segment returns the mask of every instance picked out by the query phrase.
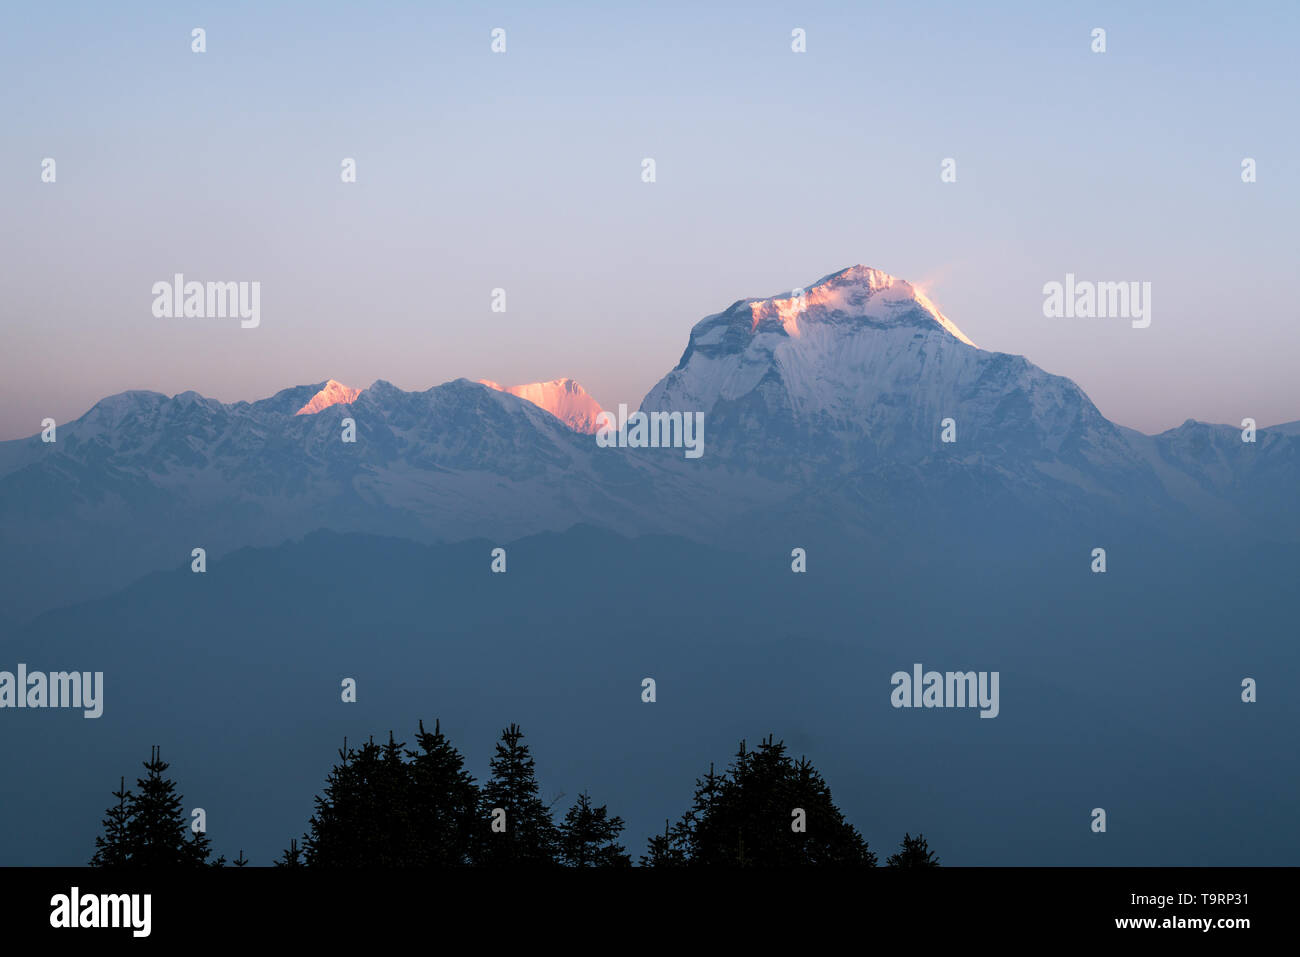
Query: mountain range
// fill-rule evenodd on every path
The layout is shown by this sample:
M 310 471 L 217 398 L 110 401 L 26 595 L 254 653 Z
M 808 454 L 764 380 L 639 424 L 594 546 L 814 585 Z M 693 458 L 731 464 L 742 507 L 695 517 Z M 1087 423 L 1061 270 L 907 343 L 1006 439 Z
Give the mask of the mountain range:
M 632 852 L 683 812 L 696 777 L 746 739 L 773 733 L 827 774 L 837 804 L 877 849 L 922 830 L 947 864 L 1294 864 L 1300 845 L 1292 798 L 1300 784 L 1294 745 L 1300 676 L 1291 593 L 1300 567 L 1300 422 L 1261 430 L 1251 444 L 1237 427 L 1193 422 L 1151 437 L 1109 422 L 1076 385 L 1017 356 L 982 350 L 911 283 L 855 266 L 779 296 L 740 300 L 694 324 L 681 359 L 640 403 L 644 413 L 703 412 L 704 455 L 599 444 L 599 405 L 572 379 L 509 387 L 461 379 L 412 393 L 381 380 L 361 389 L 327 379 L 250 403 L 136 391 L 105 398 L 46 443 L 38 436 L 0 445 L 0 667 L 104 672 L 104 714 L 17 708 L 0 715 L 0 781 L 0 864 L 78 864 L 88 859 L 111 791 L 153 743 L 163 746 L 189 805 L 206 808 L 216 849 L 268 864 L 303 830 L 338 744 L 439 720 L 482 779 L 499 729 L 515 720 L 526 728 L 548 800 L 586 790 L 626 819 Z M 1001 674 L 1001 713 L 989 722 L 964 709 L 894 709 L 889 675 L 915 664 Z M 1108 811 L 1111 833 L 1091 831 L 1089 809 Z M 342 677 L 358 681 L 357 702 L 340 703 Z M 1245 676 L 1260 682 L 1258 702 L 1242 703 Z M 490 571 L 495 548 L 507 549 L 508 573 Z M 206 574 L 191 573 L 193 549 L 206 549 Z M 644 676 L 658 681 L 653 705 L 640 697 Z M 1106 574 L 1092 573 L 1096 547 L 1108 551 Z M 794 549 L 804 549 L 806 574 L 791 573 Z
M 680 360 L 643 399 L 643 412 L 703 412 L 704 455 L 691 461 L 670 450 L 603 448 L 592 437 L 601 407 L 571 378 L 511 387 L 459 379 L 415 393 L 380 380 L 361 390 L 330 381 L 292 387 L 255 402 L 222 403 L 195 393 L 124 392 L 104 399 L 46 443 L 38 436 L 0 443 L 0 505 L 6 621 L 20 620 L 64 601 L 104 593 L 153 570 L 176 566 L 200 546 L 213 558 L 243 545 L 274 545 L 318 529 L 403 536 L 428 543 L 482 537 L 503 541 L 584 523 L 626 534 L 675 534 L 723 547 L 828 536 L 921 555 L 936 547 L 981 550 L 988 541 L 1103 539 L 1121 534 L 1193 541 L 1213 536 L 1287 542 L 1300 540 L 1300 512 L 1293 504 L 1300 473 L 1300 423 L 1259 430 L 1255 443 L 1243 442 L 1239 427 L 1192 422 L 1151 437 L 1108 421 L 1077 385 L 1018 356 L 980 349 L 914 285 L 877 270 L 855 265 L 780 296 L 742 299 L 694 324 Z M 345 418 L 355 422 L 355 442 L 343 442 Z

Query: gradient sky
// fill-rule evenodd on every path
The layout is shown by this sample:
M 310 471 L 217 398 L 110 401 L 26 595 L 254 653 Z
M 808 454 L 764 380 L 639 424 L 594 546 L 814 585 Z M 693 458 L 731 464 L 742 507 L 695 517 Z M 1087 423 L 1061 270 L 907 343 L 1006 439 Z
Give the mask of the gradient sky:
M 965 3 L 657 3 L 635 13 L 614 4 L 253 3 L 7 4 L 0 33 L 0 439 L 32 434 L 46 415 L 67 422 L 105 395 L 133 388 L 250 400 L 328 377 L 361 387 L 381 378 L 418 390 L 461 376 L 513 383 L 574 376 L 604 405 L 633 404 L 678 361 L 693 323 L 743 297 L 775 295 L 857 262 L 921 283 L 936 304 L 982 347 L 1016 353 L 1078 382 L 1111 420 L 1152 432 L 1192 419 L 1269 424 L 1298 419 L 1300 150 L 1299 3 L 1268 3 L 1005 3 L 986 11 Z M 1138 331 L 1122 320 L 1047 320 L 1042 285 L 1072 272 L 1082 279 L 1151 281 L 1152 326 Z M 178 271 L 195 280 L 260 280 L 262 323 L 153 318 L 151 286 Z M 340 183 L 342 157 L 357 158 L 358 183 Z M 492 55 L 489 32 L 505 27 L 509 52 Z M 192 27 L 206 28 L 208 53 L 190 53 Z M 1241 158 L 1257 159 L 1258 183 L 1241 183 Z M 1090 52 L 1092 28 L 1108 30 L 1108 53 Z M 489 311 L 492 288 L 507 289 L 508 313 Z M 940 183 L 942 158 L 957 159 L 957 183 Z M 792 28 L 807 30 L 808 53 L 790 52 Z M 58 183 L 40 183 L 45 156 L 57 159 Z M 641 183 L 640 161 L 656 158 L 658 182 Z

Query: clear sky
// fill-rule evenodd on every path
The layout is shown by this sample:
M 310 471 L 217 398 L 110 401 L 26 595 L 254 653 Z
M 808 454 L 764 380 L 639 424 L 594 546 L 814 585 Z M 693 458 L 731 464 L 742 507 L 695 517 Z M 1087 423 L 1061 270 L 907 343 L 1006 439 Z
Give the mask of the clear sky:
M 75 418 L 102 396 L 128 389 L 199 392 L 230 402 L 332 377 L 359 387 L 381 378 L 418 390 L 461 376 L 511 383 L 574 376 L 604 405 L 633 404 L 679 359 L 692 323 L 740 298 L 780 293 L 857 262 L 921 283 L 931 299 L 981 347 L 1017 353 L 1080 384 L 1113 421 L 1154 432 L 1191 419 L 1267 424 L 1300 419 L 1297 223 L 1300 219 L 1300 3 L 659 3 L 631 12 L 624 3 L 65 3 L 5 4 L 0 35 L 0 439 L 36 433 L 42 417 Z M 151 287 L 179 271 L 189 279 L 261 282 L 261 323 L 154 318 Z M 1044 318 L 1042 286 L 1071 272 L 1082 279 L 1152 283 L 1152 323 Z M 356 158 L 358 182 L 340 182 L 342 158 Z M 207 53 L 191 53 L 191 28 L 206 29 Z M 492 28 L 506 29 L 506 54 L 490 52 Z M 1256 159 L 1258 182 L 1241 182 L 1242 158 Z M 1107 52 L 1092 53 L 1092 28 L 1107 30 Z M 657 182 L 641 182 L 642 158 L 656 159 Z M 43 158 L 56 159 L 57 182 L 41 183 Z M 940 163 L 955 158 L 957 182 L 940 182 Z M 806 30 L 807 53 L 791 52 L 792 29 Z M 507 312 L 490 311 L 495 287 L 507 290 Z

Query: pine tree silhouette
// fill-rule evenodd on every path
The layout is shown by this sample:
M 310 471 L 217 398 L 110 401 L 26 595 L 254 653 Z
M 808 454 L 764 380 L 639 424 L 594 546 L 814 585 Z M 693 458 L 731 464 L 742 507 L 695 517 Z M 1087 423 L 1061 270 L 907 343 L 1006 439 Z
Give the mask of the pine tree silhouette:
M 886 863 L 888 867 L 907 868 L 934 867 L 941 866 L 938 858 L 934 856 L 928 847 L 928 843 L 920 833 L 913 839 L 907 832 L 900 846 L 900 851 L 888 857 Z
M 415 750 L 409 750 L 390 733 L 387 744 L 377 745 L 372 738 L 360 748 L 349 747 L 346 738 L 337 763 L 328 773 L 323 793 L 315 798 L 316 807 L 300 850 L 294 841 L 283 854 L 279 866 L 344 867 L 408 867 L 464 865 L 474 862 L 482 821 L 479 793 L 472 777 L 464 769 L 464 758 L 450 743 L 437 724 L 431 734 L 420 721 Z
M 743 740 L 727 772 L 718 776 L 712 766 L 707 776 L 697 781 L 693 805 L 676 827 L 665 833 L 663 840 L 652 839 L 649 855 L 642 861 L 666 867 L 678 863 L 743 867 L 785 867 L 818 865 L 875 866 L 877 859 L 855 828 L 848 824 L 834 804 L 827 784 L 808 759 L 792 762 L 783 744 L 769 736 L 757 750 L 750 751 Z M 802 818 L 804 829 L 798 832 L 793 825 Z
M 370 787 L 363 817 L 358 822 L 369 836 L 366 846 L 370 853 L 364 861 L 364 865 L 389 868 L 410 866 L 413 811 L 410 767 L 404 760 L 404 743 L 396 742 L 390 729 L 388 742 L 379 747 L 377 763 L 369 774 Z
M 664 834 L 651 837 L 648 842 L 648 853 L 640 856 L 640 866 L 657 867 L 681 867 L 687 863 L 686 855 L 681 846 L 680 840 L 674 836 L 668 821 L 666 819 Z
M 196 866 L 206 864 L 210 853 L 210 842 L 206 835 L 192 833 L 174 782 L 163 775 L 170 765 L 161 759 L 160 748 L 154 746 L 150 762 L 145 764 L 146 777 L 137 780 L 137 791 L 131 803 L 132 818 L 128 829 L 133 865 L 148 867 Z
M 620 817 L 609 817 L 606 806 L 592 807 L 590 795 L 584 792 L 570 809 L 559 827 L 559 861 L 566 865 L 576 867 L 619 867 L 632 865 L 630 857 L 616 839 L 625 826 Z
M 283 852 L 281 858 L 274 861 L 274 866 L 279 867 L 288 867 L 295 868 L 304 866 L 302 859 L 302 852 L 296 840 L 291 839 L 289 848 Z
M 522 743 L 523 733 L 517 724 L 511 724 L 503 732 L 490 765 L 491 775 L 482 790 L 481 831 L 483 835 L 479 863 L 496 866 L 525 866 L 548 865 L 556 862 L 558 834 L 548 806 L 540 799 L 534 764 L 528 746 Z M 491 831 L 493 812 L 497 807 L 505 810 L 505 832 L 501 833 Z
M 105 833 L 95 838 L 96 850 L 90 863 L 91 867 L 125 867 L 131 863 L 131 852 L 128 833 L 131 816 L 132 793 L 125 787 L 124 776 L 120 780 L 119 791 L 112 792 L 113 797 L 118 798 L 118 803 L 108 808 L 102 823 Z
M 143 763 L 147 776 L 137 779 L 135 792 L 126 789 L 124 779 L 120 779 L 120 789 L 112 794 L 119 802 L 109 808 L 103 821 L 105 832 L 96 839 L 97 850 L 91 862 L 91 866 L 164 868 L 208 865 L 211 852 L 209 840 L 205 834 L 191 833 L 175 783 L 164 775 L 170 764 L 161 759 L 159 747 L 153 746 L 150 761 Z M 211 863 L 219 867 L 226 862 L 223 856 Z
M 409 843 L 411 863 L 418 866 L 446 866 L 471 864 L 478 852 L 476 841 L 480 839 L 480 794 L 472 776 L 464 770 L 464 758 L 440 731 L 440 722 L 436 720 L 434 733 L 427 732 L 420 720 L 416 743 L 419 750 L 406 752 L 411 759 L 412 815 Z
M 313 799 L 317 810 L 309 820 L 308 831 L 304 836 L 299 858 L 303 866 L 347 866 L 355 854 L 355 837 L 350 826 L 358 775 L 353 769 L 356 749 L 349 747 L 346 737 L 338 753 L 340 761 L 327 772 L 325 789 Z
M 671 830 L 666 830 L 663 850 L 660 855 L 666 863 L 703 863 L 705 854 L 702 847 L 701 832 L 702 823 L 709 820 L 717 808 L 725 777 L 716 774 L 715 767 L 711 762 L 708 773 L 701 779 L 697 779 L 692 807 Z M 742 740 L 740 747 L 743 754 L 745 746 Z
M 319 867 L 399 867 L 408 863 L 407 840 L 410 832 L 409 769 L 402 757 L 402 744 L 395 741 L 390 731 L 389 742 L 381 747 L 371 739 L 359 749 L 348 747 L 346 740 L 339 752 L 340 762 L 329 771 L 324 793 L 315 799 L 316 811 L 309 822 L 309 830 L 303 840 L 302 853 L 304 865 Z

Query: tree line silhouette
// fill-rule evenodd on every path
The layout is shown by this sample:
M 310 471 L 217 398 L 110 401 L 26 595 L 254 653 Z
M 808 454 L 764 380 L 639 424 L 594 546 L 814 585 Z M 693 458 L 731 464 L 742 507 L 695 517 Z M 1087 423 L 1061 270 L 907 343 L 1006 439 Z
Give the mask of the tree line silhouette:
M 558 822 L 542 797 L 532 755 L 518 724 L 505 728 L 491 758 L 488 779 L 480 786 L 464 766 L 464 758 L 436 725 L 430 733 L 420 721 L 412 750 L 389 734 L 388 742 L 341 747 L 300 842 L 293 838 L 275 864 L 280 867 L 359 868 L 568 866 L 573 867 L 631 867 L 633 858 L 619 841 L 625 823 L 584 791 Z M 713 766 L 696 783 L 692 805 L 675 824 L 666 820 L 664 832 L 651 838 L 638 863 L 652 867 L 875 867 L 878 857 L 835 805 L 826 781 L 807 758 L 791 759 L 783 743 L 770 736 L 753 750 L 742 740 L 728 767 L 719 774 Z M 186 867 L 227 865 L 224 855 L 213 859 L 208 836 L 192 831 L 175 786 L 156 746 L 133 792 L 122 782 L 105 814 L 91 867 Z M 885 866 L 899 868 L 932 867 L 939 864 L 923 836 L 908 833 Z M 232 866 L 247 865 L 242 849 Z

